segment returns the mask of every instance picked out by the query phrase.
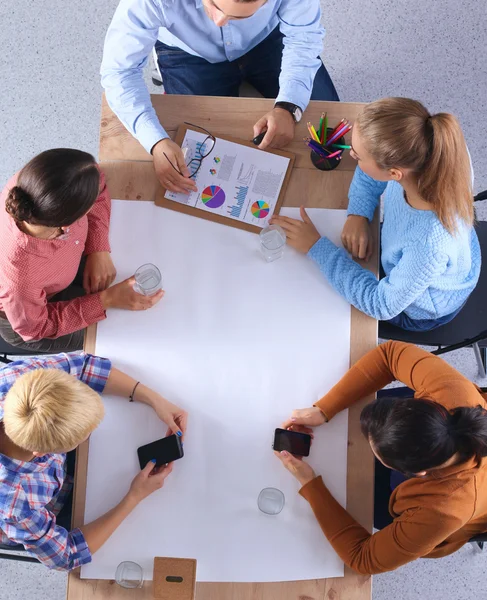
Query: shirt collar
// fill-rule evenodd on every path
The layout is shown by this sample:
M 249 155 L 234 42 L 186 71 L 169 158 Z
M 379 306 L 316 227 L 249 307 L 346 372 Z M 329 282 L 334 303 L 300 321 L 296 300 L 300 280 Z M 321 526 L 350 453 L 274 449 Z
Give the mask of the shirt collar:
M 430 479 L 435 479 L 437 480 L 450 477 L 457 474 L 474 469 L 478 469 L 480 465 L 475 456 L 460 463 L 447 467 L 437 469 L 433 469 L 426 477 Z
M 48 454 L 37 457 L 30 461 L 22 461 L 8 457 L 0 453 L 0 466 L 2 466 L 9 471 L 22 474 L 26 474 L 43 471 L 54 461 L 60 458 L 64 460 L 66 454 Z
M 203 7 L 203 1 L 201 0 L 195 0 L 195 5 L 197 9 L 199 9 Z

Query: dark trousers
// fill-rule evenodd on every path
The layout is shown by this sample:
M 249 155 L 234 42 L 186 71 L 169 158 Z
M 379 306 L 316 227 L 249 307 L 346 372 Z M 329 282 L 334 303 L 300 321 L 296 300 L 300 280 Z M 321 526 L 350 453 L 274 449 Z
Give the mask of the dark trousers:
M 200 57 L 194 56 L 176 47 L 168 46 L 157 40 L 155 47 L 162 76 L 165 92 L 169 94 L 218 96 L 238 97 L 240 84 L 245 80 L 266 98 L 277 98 L 279 91 L 279 76 L 281 68 L 283 45 L 283 34 L 277 28 L 259 44 L 237 60 L 230 62 L 211 63 Z M 332 81 L 325 67 L 322 63 L 316 74 L 312 91 L 311 100 L 340 101 Z

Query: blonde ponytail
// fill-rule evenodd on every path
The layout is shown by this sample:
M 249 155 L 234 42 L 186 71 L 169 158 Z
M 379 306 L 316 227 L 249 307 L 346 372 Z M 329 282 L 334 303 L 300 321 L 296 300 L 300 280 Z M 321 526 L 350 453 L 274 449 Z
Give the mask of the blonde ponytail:
M 418 180 L 418 192 L 424 200 L 432 204 L 439 219 L 448 231 L 453 232 L 456 228 L 456 221 L 458 217 L 470 226 L 474 223 L 474 217 L 472 181 L 470 162 L 463 133 L 457 120 L 453 115 L 446 113 L 439 113 L 429 118 L 432 131 L 431 149 L 423 171 Z
M 419 193 L 423 200 L 431 204 L 443 226 L 453 234 L 457 228 L 459 219 L 471 226 L 474 220 L 473 197 L 470 163 L 466 143 L 460 125 L 454 116 L 443 112 L 432 116 L 420 102 L 406 98 L 387 98 L 368 104 L 357 119 L 356 126 L 368 151 L 380 168 L 384 169 L 399 168 L 406 168 L 411 170 L 416 178 Z

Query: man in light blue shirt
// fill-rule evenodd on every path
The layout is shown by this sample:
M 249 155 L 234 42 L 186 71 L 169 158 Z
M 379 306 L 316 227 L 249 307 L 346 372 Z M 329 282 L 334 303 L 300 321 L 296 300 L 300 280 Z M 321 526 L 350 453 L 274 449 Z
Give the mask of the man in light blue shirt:
M 310 100 L 339 100 L 334 86 L 319 56 L 323 44 L 324 30 L 320 22 L 320 0 L 121 0 L 107 33 L 101 70 L 102 82 L 109 105 L 125 126 L 153 156 L 156 173 L 164 187 L 174 192 L 186 192 L 197 189 L 188 172 L 181 149 L 170 140 L 153 109 L 142 71 L 154 46 L 156 51 L 166 93 L 217 96 L 237 96 L 240 83 L 247 79 L 263 96 L 276 99 L 275 107 L 254 125 L 253 136 L 266 132 L 260 147 L 282 147 L 293 139 L 295 123 L 299 121 Z

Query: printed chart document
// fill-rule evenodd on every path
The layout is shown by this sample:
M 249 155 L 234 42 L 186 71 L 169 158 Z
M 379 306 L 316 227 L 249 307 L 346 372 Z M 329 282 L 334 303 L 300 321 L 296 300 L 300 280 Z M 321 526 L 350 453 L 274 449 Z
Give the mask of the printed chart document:
M 154 555 L 198 559 L 198 581 L 258 582 L 312 579 L 343 576 L 343 564 L 324 536 L 307 502 L 298 494 L 299 484 L 274 455 L 272 448 L 274 432 L 295 408 L 309 407 L 326 393 L 349 369 L 350 341 L 350 305 L 331 288 L 314 263 L 288 247 L 278 261 L 266 263 L 260 254 L 258 235 L 140 202 L 113 200 L 110 239 L 118 281 L 132 275 L 141 264 L 152 262 L 160 268 L 166 293 L 162 301 L 150 310 L 138 312 L 111 310 L 108 318 L 98 324 L 96 353 L 110 358 L 115 365 L 188 411 L 189 419 L 183 458 L 174 463 L 174 469 L 162 489 L 143 500 L 81 571 L 82 578 L 113 579 L 118 563 L 129 560 L 142 565 L 145 579 L 151 579 Z M 166 428 L 149 406 L 119 398 L 105 397 L 106 416 L 90 437 L 85 522 L 91 522 L 116 505 L 127 492 L 134 476 L 139 472 L 137 448 L 165 436 Z M 342 506 L 346 501 L 348 415 L 346 410 L 315 431 L 309 462 Z M 308 212 L 320 230 L 338 244 L 347 212 L 339 210 L 312 210 Z M 268 516 L 258 510 L 257 501 L 261 489 L 271 487 L 281 490 L 286 498 L 284 508 L 278 516 Z M 284 209 L 282 214 L 298 217 L 298 209 Z
M 194 178 L 199 191 L 185 194 L 166 191 L 164 198 L 196 208 L 214 215 L 218 215 L 262 228 L 266 227 L 275 210 L 290 161 L 289 158 L 250 147 L 217 137 L 215 144 L 210 154 L 201 161 L 201 165 Z M 181 147 L 186 150 L 186 163 L 191 168 L 199 164 L 199 159 L 207 153 L 213 141 L 208 139 L 207 134 L 188 129 L 185 134 Z

